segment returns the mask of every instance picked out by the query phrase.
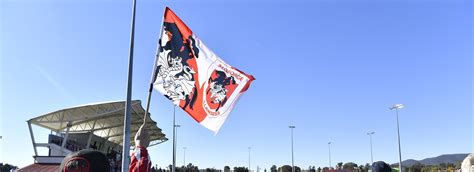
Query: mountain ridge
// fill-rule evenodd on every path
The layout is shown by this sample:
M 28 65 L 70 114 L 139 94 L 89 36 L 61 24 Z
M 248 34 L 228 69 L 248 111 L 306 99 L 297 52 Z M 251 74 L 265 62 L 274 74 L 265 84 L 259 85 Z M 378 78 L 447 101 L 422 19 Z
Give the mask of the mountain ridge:
M 443 154 L 435 157 L 427 158 L 420 160 L 409 159 L 402 161 L 402 165 L 405 167 L 410 167 L 418 163 L 419 163 L 426 166 L 431 165 L 438 165 L 442 163 L 450 163 L 455 164 L 461 161 L 470 154 L 466 153 L 459 153 L 457 154 Z M 398 166 L 399 163 L 395 163 L 391 165 L 394 166 Z

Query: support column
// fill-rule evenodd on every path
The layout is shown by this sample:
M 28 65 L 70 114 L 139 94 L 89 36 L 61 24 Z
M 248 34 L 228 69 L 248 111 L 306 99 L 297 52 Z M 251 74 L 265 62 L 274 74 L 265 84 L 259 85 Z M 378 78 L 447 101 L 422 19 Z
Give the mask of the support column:
M 91 129 L 91 130 L 87 143 L 86 149 L 88 149 L 90 147 L 90 143 L 93 135 L 96 122 L 95 120 L 94 123 Z
M 28 124 L 30 135 L 32 142 L 35 154 L 35 156 L 38 156 L 37 149 L 36 150 L 36 145 L 32 129 L 31 124 L 29 121 L 27 122 Z
M 68 137 L 70 128 L 72 125 L 70 120 L 67 125 L 67 129 L 65 135 L 65 136 L 62 143 L 61 150 L 63 152 L 65 151 L 63 151 L 65 146 L 67 142 Z

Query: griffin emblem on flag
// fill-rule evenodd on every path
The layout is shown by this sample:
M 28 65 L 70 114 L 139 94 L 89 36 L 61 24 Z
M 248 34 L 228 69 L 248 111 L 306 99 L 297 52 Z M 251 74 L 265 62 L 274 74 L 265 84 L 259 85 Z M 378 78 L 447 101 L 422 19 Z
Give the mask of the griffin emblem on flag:
M 254 77 L 246 74 L 234 68 L 223 61 L 203 44 L 191 30 L 177 17 L 175 13 L 166 7 L 161 37 L 159 43 L 158 57 L 156 67 L 154 83 L 154 88 L 184 110 L 199 123 L 216 133 L 222 125 L 234 106 L 241 94 L 247 90 Z

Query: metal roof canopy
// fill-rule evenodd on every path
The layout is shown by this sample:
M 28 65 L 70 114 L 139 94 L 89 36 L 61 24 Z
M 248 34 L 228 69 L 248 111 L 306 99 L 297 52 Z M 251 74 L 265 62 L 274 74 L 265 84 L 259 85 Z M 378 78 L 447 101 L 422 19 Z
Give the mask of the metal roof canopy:
M 72 133 L 80 133 L 93 132 L 93 134 L 106 139 L 119 145 L 122 145 L 123 136 L 125 101 L 116 101 L 114 102 L 108 102 L 88 104 L 56 111 L 28 120 L 28 123 L 49 129 L 58 133 L 63 133 L 67 132 Z M 131 119 L 131 131 L 130 135 L 132 141 L 134 137 L 139 128 L 143 123 L 143 116 L 145 113 L 140 100 L 132 100 Z M 150 136 L 150 146 L 159 144 L 168 140 L 157 125 L 157 123 L 150 118 L 150 114 L 147 117 L 145 128 L 148 129 Z M 135 144 L 133 140 L 130 146 Z

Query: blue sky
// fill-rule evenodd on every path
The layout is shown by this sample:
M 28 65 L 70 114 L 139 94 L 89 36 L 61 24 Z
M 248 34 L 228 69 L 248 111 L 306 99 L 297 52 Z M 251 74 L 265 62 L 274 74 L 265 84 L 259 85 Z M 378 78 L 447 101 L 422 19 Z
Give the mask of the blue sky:
M 289 125 L 294 125 L 295 165 L 306 168 L 310 165 L 328 166 L 327 142 L 331 141 L 332 163 L 352 161 L 360 165 L 371 161 L 367 131 L 375 131 L 373 138 L 374 159 L 394 163 L 398 161 L 398 154 L 395 113 L 387 108 L 395 103 L 403 103 L 407 107 L 400 111 L 400 128 L 403 159 L 421 159 L 443 154 L 474 152 L 473 123 L 473 27 L 472 2 L 459 0 L 399 0 L 377 1 L 373 0 L 259 1 L 203 1 L 181 0 L 174 1 L 138 0 L 133 83 L 133 98 L 145 101 L 164 7 L 169 5 L 203 42 L 228 63 L 257 78 L 243 96 L 217 135 L 201 126 L 181 110 L 177 110 L 177 122 L 183 126 L 178 131 L 177 165 L 183 164 L 183 146 L 187 147 L 185 160 L 201 167 L 248 166 L 248 147 L 251 146 L 251 168 L 269 169 L 271 165 L 291 164 L 291 147 Z M 88 103 L 126 99 L 126 91 L 131 4 L 128 0 L 45 0 L 7 0 L 0 2 L 0 57 L 1 85 L 0 98 L 0 162 L 10 163 L 21 167 L 33 163 L 33 151 L 26 120 L 59 109 Z M 155 91 L 151 103 L 152 117 L 169 137 L 172 133 L 172 103 Z M 152 161 L 162 167 L 171 164 L 172 145 L 170 141 L 150 148 Z M 37 141 L 46 141 L 49 131 L 34 126 Z

